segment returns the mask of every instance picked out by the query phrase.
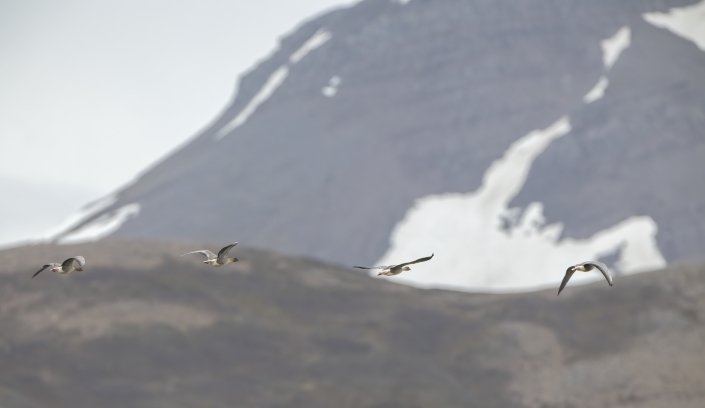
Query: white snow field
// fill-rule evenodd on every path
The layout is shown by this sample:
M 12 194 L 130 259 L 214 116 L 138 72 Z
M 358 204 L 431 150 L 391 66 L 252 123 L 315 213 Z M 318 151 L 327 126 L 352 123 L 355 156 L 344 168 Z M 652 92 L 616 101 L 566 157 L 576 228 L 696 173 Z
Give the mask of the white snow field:
M 612 37 L 600 41 L 600 46 L 602 49 L 602 63 L 605 67 L 605 71 L 609 71 L 622 53 L 632 44 L 632 31 L 627 25 L 618 30 Z M 592 88 L 583 97 L 583 102 L 588 103 L 592 103 L 604 96 L 610 81 L 607 77 L 603 75 Z
M 596 85 L 583 97 L 583 102 L 588 104 L 600 99 L 604 96 L 605 91 L 609 84 L 609 80 L 605 76 L 601 76 Z
M 569 119 L 564 117 L 545 129 L 533 131 L 513 143 L 501 158 L 495 160 L 485 172 L 481 186 L 475 192 L 432 195 L 420 198 L 395 227 L 390 238 L 390 248 L 377 264 L 393 264 L 415 259 L 435 253 L 433 261 L 412 266 L 412 270 L 390 279 L 396 282 L 427 288 L 440 288 L 479 291 L 522 291 L 554 286 L 558 287 L 567 267 L 578 262 L 598 259 L 602 256 L 619 253 L 618 269 L 621 273 L 628 274 L 660 268 L 667 265 L 655 242 L 657 224 L 648 216 L 631 217 L 586 239 L 560 238 L 563 226 L 559 223 L 546 225 L 541 202 L 532 203 L 522 212 L 517 208 L 507 208 L 510 202 L 522 188 L 535 158 L 543 152 L 552 141 L 569 133 L 571 129 Z M 575 274 L 570 284 L 603 279 L 600 274 Z
M 61 237 L 58 241 L 59 244 L 73 244 L 96 241 L 106 237 L 116 231 L 129 219 L 138 215 L 140 211 L 140 204 L 136 203 L 132 203 L 123 206 L 109 213 L 105 214 L 75 231 Z
M 672 8 L 666 13 L 644 13 L 643 18 L 649 23 L 657 27 L 669 30 L 679 36 L 695 43 L 701 50 L 705 51 L 705 0 L 693 5 L 679 8 Z
M 215 139 L 219 140 L 232 131 L 243 125 L 262 103 L 268 100 L 281 85 L 287 77 L 289 72 L 288 67 L 284 65 L 276 70 L 270 75 L 265 83 L 242 110 L 238 114 L 238 115 L 215 134 Z
M 327 97 L 332 97 L 336 95 L 338 91 L 338 86 L 339 86 L 341 82 L 341 78 L 338 76 L 333 76 L 329 81 L 328 85 L 322 88 L 321 91 L 322 94 Z
M 112 205 L 117 201 L 117 197 L 114 193 L 88 204 L 73 214 L 68 217 L 60 223 L 34 239 L 32 242 L 36 243 L 51 242 L 57 239 L 63 233 L 87 219 L 93 215 L 107 208 Z
M 221 128 L 214 136 L 215 141 L 222 139 L 226 135 L 241 126 L 254 114 L 261 104 L 267 101 L 284 82 L 289 73 L 289 67 L 285 63 L 272 73 L 262 87 L 239 113 L 236 117 Z M 290 64 L 295 64 L 299 62 L 312 51 L 318 48 L 327 42 L 332 36 L 328 31 L 320 29 L 289 57 Z
M 603 62 L 605 69 L 609 70 L 614 64 L 625 49 L 628 48 L 631 43 L 631 30 L 627 25 L 621 28 L 611 37 L 600 42 L 600 44 L 603 51 Z
M 623 26 L 611 37 L 599 42 L 603 52 L 603 64 L 605 71 L 609 71 L 616 62 L 622 53 L 631 43 L 631 29 L 627 26 Z M 595 85 L 583 98 L 583 102 L 587 104 L 597 101 L 603 97 L 609 84 L 609 79 L 603 74 Z
M 331 37 L 331 33 L 322 29 L 320 29 L 308 40 L 295 52 L 291 55 L 289 59 L 290 63 L 295 64 L 302 60 L 302 59 L 312 51 L 318 48 L 327 42 Z

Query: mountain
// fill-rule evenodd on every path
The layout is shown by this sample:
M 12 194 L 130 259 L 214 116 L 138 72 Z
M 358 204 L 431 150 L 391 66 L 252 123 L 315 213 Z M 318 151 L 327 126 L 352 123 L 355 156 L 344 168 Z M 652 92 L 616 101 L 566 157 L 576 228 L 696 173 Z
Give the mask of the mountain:
M 617 278 L 612 289 L 603 281 L 586 286 L 568 286 L 558 298 L 555 293 L 563 274 L 556 272 L 554 287 L 546 291 L 518 294 L 479 294 L 411 288 L 310 259 L 294 258 L 237 246 L 232 252 L 242 261 L 219 269 L 203 265 L 199 256 L 179 258 L 180 253 L 213 245 L 110 240 L 72 246 L 41 245 L 0 251 L 0 406 L 4 408 L 117 407 L 594 407 L 701 407 L 705 405 L 705 264 L 678 264 L 661 271 Z M 46 271 L 30 280 L 43 261 L 58 261 L 79 253 L 87 257 L 85 272 L 62 276 Z
M 55 239 L 67 243 L 102 238 L 192 240 L 223 242 L 238 240 L 252 246 L 344 264 L 391 263 L 437 253 L 438 275 L 412 271 L 405 280 L 419 286 L 473 289 L 521 290 L 551 284 L 553 271 L 587 259 L 604 259 L 622 275 L 656 269 L 669 263 L 700 259 L 705 245 L 705 137 L 705 52 L 697 47 L 697 35 L 656 22 L 675 21 L 670 11 L 699 13 L 694 1 L 627 1 L 529 0 L 525 1 L 367 0 L 308 21 L 284 39 L 274 53 L 241 78 L 237 95 L 222 114 L 186 145 L 144 173 L 136 182 L 81 213 Z M 536 274 L 515 273 L 528 265 L 535 267 Z

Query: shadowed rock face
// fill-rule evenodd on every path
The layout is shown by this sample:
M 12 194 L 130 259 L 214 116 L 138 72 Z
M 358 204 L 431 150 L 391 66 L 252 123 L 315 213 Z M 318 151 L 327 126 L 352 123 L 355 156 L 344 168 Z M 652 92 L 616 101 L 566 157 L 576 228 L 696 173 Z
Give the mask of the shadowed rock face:
M 689 4 L 695 1 L 495 1 L 414 0 L 405 5 L 385 0 L 369 0 L 312 20 L 283 40 L 280 49 L 242 78 L 237 97 L 224 113 L 190 143 L 145 173 L 137 182 L 120 192 L 117 202 L 95 217 L 138 202 L 140 214 L 127 220 L 114 235 L 118 237 L 229 241 L 233 233 L 253 246 L 344 263 L 373 263 L 386 252 L 392 231 L 416 199 L 433 194 L 473 192 L 480 185 L 482 174 L 513 142 L 535 129 L 543 129 L 565 115 L 570 115 L 573 131 L 551 145 L 537 160 L 513 205 L 524 209 L 533 201 L 542 201 L 548 223 L 564 222 L 564 237 L 586 238 L 631 216 L 651 216 L 658 226 L 658 246 L 667 262 L 699 257 L 699 248 L 705 247 L 705 188 L 695 188 L 705 177 L 705 98 L 705 54 L 688 41 L 644 22 L 641 14 Z M 623 52 L 609 72 L 609 85 L 603 98 L 586 105 L 582 99 L 605 73 L 600 42 L 629 25 L 632 45 Z M 290 58 L 321 29 L 331 37 L 299 60 Z M 337 83 L 333 98 L 322 89 Z M 227 127 L 235 119 L 240 127 Z
M 221 268 L 206 267 L 199 257 L 179 258 L 180 254 L 203 244 L 128 242 L 109 240 L 92 245 L 24 247 L 0 252 L 0 307 L 0 406 L 5 407 L 331 407 L 584 407 L 607 406 L 644 407 L 701 407 L 705 405 L 705 266 L 674 265 L 663 271 L 619 278 L 611 289 L 604 282 L 583 286 L 570 286 L 557 298 L 554 290 L 518 295 L 491 295 L 415 289 L 372 278 L 336 266 L 249 249 L 235 248 L 240 262 Z M 86 272 L 63 276 L 47 273 L 28 279 L 41 261 L 80 253 L 87 257 Z M 562 271 L 556 271 L 556 283 L 560 282 Z

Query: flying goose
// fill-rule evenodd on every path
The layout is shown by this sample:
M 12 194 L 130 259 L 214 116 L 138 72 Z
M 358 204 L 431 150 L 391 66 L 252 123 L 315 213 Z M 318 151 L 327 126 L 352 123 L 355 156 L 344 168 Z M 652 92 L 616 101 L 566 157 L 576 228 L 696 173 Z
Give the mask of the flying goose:
M 207 259 L 203 262 L 206 264 L 217 267 L 225 265 L 232 262 L 238 262 L 238 258 L 229 258 L 228 253 L 233 247 L 237 245 L 237 242 L 236 242 L 223 248 L 219 251 L 217 255 L 212 252 L 208 250 L 201 250 L 190 252 L 181 256 L 197 253 L 205 255 Z
M 604 263 L 599 262 L 595 261 L 591 261 L 577 264 L 568 268 L 562 281 L 559 289 L 558 294 L 559 295 L 566 285 L 569 280 L 576 271 L 584 272 L 588 272 L 594 269 L 598 269 L 604 276 L 608 282 L 609 286 L 613 286 L 612 276 L 611 276 L 607 267 Z
M 76 256 L 66 259 L 62 264 L 55 263 L 51 263 L 43 265 L 43 267 L 33 275 L 31 279 L 32 279 L 47 268 L 51 267 L 51 272 L 63 274 L 67 274 L 73 271 L 83 271 L 82 267 L 85 266 L 85 261 L 84 257 L 80 256 Z M 78 267 L 74 267 L 74 261 L 78 263 Z
M 411 262 L 408 262 L 396 265 L 370 267 L 354 266 L 354 268 L 363 269 L 383 269 L 377 276 L 383 275 L 386 276 L 392 276 L 397 275 L 405 271 L 411 270 L 412 269 L 406 265 L 409 265 L 428 261 L 433 258 L 434 254 L 431 255 L 427 257 L 421 258 Z

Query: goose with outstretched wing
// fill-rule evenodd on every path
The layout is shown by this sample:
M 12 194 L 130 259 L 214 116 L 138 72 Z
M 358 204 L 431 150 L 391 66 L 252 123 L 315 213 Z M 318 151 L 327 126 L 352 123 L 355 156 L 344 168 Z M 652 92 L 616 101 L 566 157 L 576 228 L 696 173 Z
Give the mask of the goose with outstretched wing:
M 414 261 L 404 263 L 395 265 L 382 266 L 366 267 L 358 266 L 354 266 L 354 268 L 370 270 L 373 269 L 381 269 L 377 276 L 392 276 L 397 275 L 405 271 L 408 271 L 412 269 L 407 265 L 410 265 L 428 261 L 433 258 L 434 254 L 431 255 L 431 256 L 420 258 Z
M 51 268 L 50 271 L 56 273 L 63 274 L 67 274 L 74 271 L 83 271 L 83 266 L 85 266 L 85 258 L 81 256 L 76 256 L 66 259 L 62 264 L 56 263 L 52 263 L 46 264 L 31 277 L 32 279 L 47 268 Z
M 199 250 L 191 252 L 181 255 L 182 256 L 198 253 L 204 255 L 207 259 L 203 262 L 206 264 L 217 267 L 226 265 L 226 264 L 239 261 L 238 258 L 232 258 L 228 257 L 229 251 L 238 244 L 236 242 L 223 248 L 219 251 L 217 255 L 212 252 L 208 250 Z
M 564 277 L 562 281 L 559 289 L 558 296 L 565 287 L 570 279 L 576 271 L 583 272 L 589 272 L 597 268 L 603 275 L 608 282 L 609 286 L 613 286 L 613 282 L 612 277 L 607 266 L 603 263 L 595 261 L 590 261 L 571 266 L 567 269 Z

